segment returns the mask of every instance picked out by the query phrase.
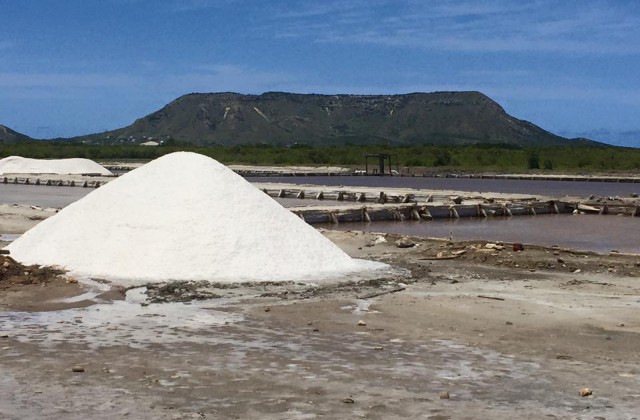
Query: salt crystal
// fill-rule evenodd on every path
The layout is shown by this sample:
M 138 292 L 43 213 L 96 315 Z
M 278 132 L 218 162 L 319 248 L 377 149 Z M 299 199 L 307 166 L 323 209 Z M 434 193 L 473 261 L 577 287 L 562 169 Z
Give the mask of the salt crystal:
M 124 286 L 174 280 L 206 280 L 227 282 L 252 281 L 309 280 L 338 276 L 345 273 L 384 267 L 384 264 L 353 259 L 313 228 L 234 172 L 211 158 L 193 153 L 179 152 L 164 156 L 110 182 L 37 225 L 8 246 L 13 258 L 25 264 L 54 265 L 63 266 L 75 275 L 105 278 Z

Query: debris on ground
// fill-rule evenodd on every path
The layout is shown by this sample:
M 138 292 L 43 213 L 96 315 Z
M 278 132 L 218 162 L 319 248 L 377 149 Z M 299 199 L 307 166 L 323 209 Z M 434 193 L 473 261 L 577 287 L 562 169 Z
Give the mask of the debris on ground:
M 0 255 L 0 287 L 8 287 L 13 285 L 46 284 L 52 280 L 60 277 L 65 273 L 64 270 L 52 267 L 34 265 L 28 266 L 24 265 L 16 261 L 8 255 Z

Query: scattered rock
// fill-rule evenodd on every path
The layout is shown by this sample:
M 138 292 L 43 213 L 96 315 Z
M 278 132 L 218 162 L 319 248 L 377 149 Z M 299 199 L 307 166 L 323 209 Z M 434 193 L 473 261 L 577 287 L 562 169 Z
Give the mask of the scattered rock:
M 374 246 L 375 245 L 383 243 L 387 243 L 387 241 L 385 237 L 383 236 L 377 236 L 373 242 Z
M 349 397 L 347 398 L 345 398 L 341 401 L 344 403 L 349 404 L 353 404 L 355 403 L 354 399 L 353 399 Z
M 75 366 L 70 370 L 75 373 L 84 373 L 85 371 L 85 369 L 83 367 L 79 366 Z
M 378 346 L 374 347 L 374 350 L 378 350 L 379 351 L 383 350 L 383 347 L 381 346 Z
M 619 327 L 623 327 L 626 325 L 623 323 L 618 323 L 617 326 Z
M 506 321 L 505 324 L 506 325 L 510 326 L 514 324 L 510 321 Z
M 485 243 L 485 248 L 489 249 L 500 250 L 504 249 L 504 246 L 493 243 L 487 243 L 486 245 Z
M 516 252 L 520 252 L 524 251 L 524 247 L 522 243 L 513 243 L 513 251 Z
M 265 307 L 264 310 L 266 312 L 270 312 L 271 311 L 270 307 Z
M 359 326 L 365 326 L 367 325 L 365 321 L 363 320 L 359 320 L 357 324 Z
M 444 392 L 440 392 L 439 397 L 441 399 L 450 399 L 450 394 L 446 391 L 442 391 Z
M 415 246 L 416 245 L 415 242 L 408 238 L 402 238 L 398 240 L 395 243 L 398 248 L 411 248 Z
M 70 284 L 74 284 L 78 283 L 78 280 L 74 278 L 67 278 L 66 281 L 66 283 Z
M 592 395 L 592 389 L 587 387 L 580 389 L 579 394 L 582 397 L 586 397 Z

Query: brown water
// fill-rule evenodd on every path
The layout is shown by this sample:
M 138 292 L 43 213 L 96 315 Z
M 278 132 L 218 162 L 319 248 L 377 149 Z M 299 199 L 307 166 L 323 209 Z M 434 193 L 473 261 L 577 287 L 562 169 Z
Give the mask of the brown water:
M 357 230 L 445 238 L 452 235 L 454 240 L 479 240 L 513 242 L 549 246 L 557 245 L 561 247 L 605 253 L 615 250 L 625 253 L 640 254 L 640 217 L 588 215 L 540 215 L 536 216 L 520 216 L 507 218 L 467 219 L 420 221 L 357 223 L 342 223 L 338 225 L 320 225 L 325 228 L 340 230 Z

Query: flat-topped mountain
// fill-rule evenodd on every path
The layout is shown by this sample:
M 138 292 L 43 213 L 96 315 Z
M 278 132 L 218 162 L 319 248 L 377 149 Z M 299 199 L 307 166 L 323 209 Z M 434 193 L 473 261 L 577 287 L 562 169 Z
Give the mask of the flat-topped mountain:
M 225 145 L 254 144 L 289 145 L 293 144 L 326 145 L 381 143 L 386 145 L 445 144 L 453 145 L 487 143 L 510 144 L 520 146 L 543 146 L 584 145 L 592 142 L 584 140 L 571 140 L 552 134 L 531 123 L 508 115 L 500 105 L 481 92 L 444 92 L 391 95 L 329 95 L 270 92 L 259 95 L 246 95 L 234 93 L 194 93 L 180 97 L 158 111 L 137 120 L 130 126 L 81 138 L 85 139 L 114 138 L 143 140 L 150 138 L 161 140 L 171 139 L 198 144 L 220 144 Z
M 5 143 L 3 142 L 9 143 L 18 141 L 29 140 L 33 140 L 32 138 L 26 135 L 17 132 L 3 125 L 0 125 L 0 143 Z

